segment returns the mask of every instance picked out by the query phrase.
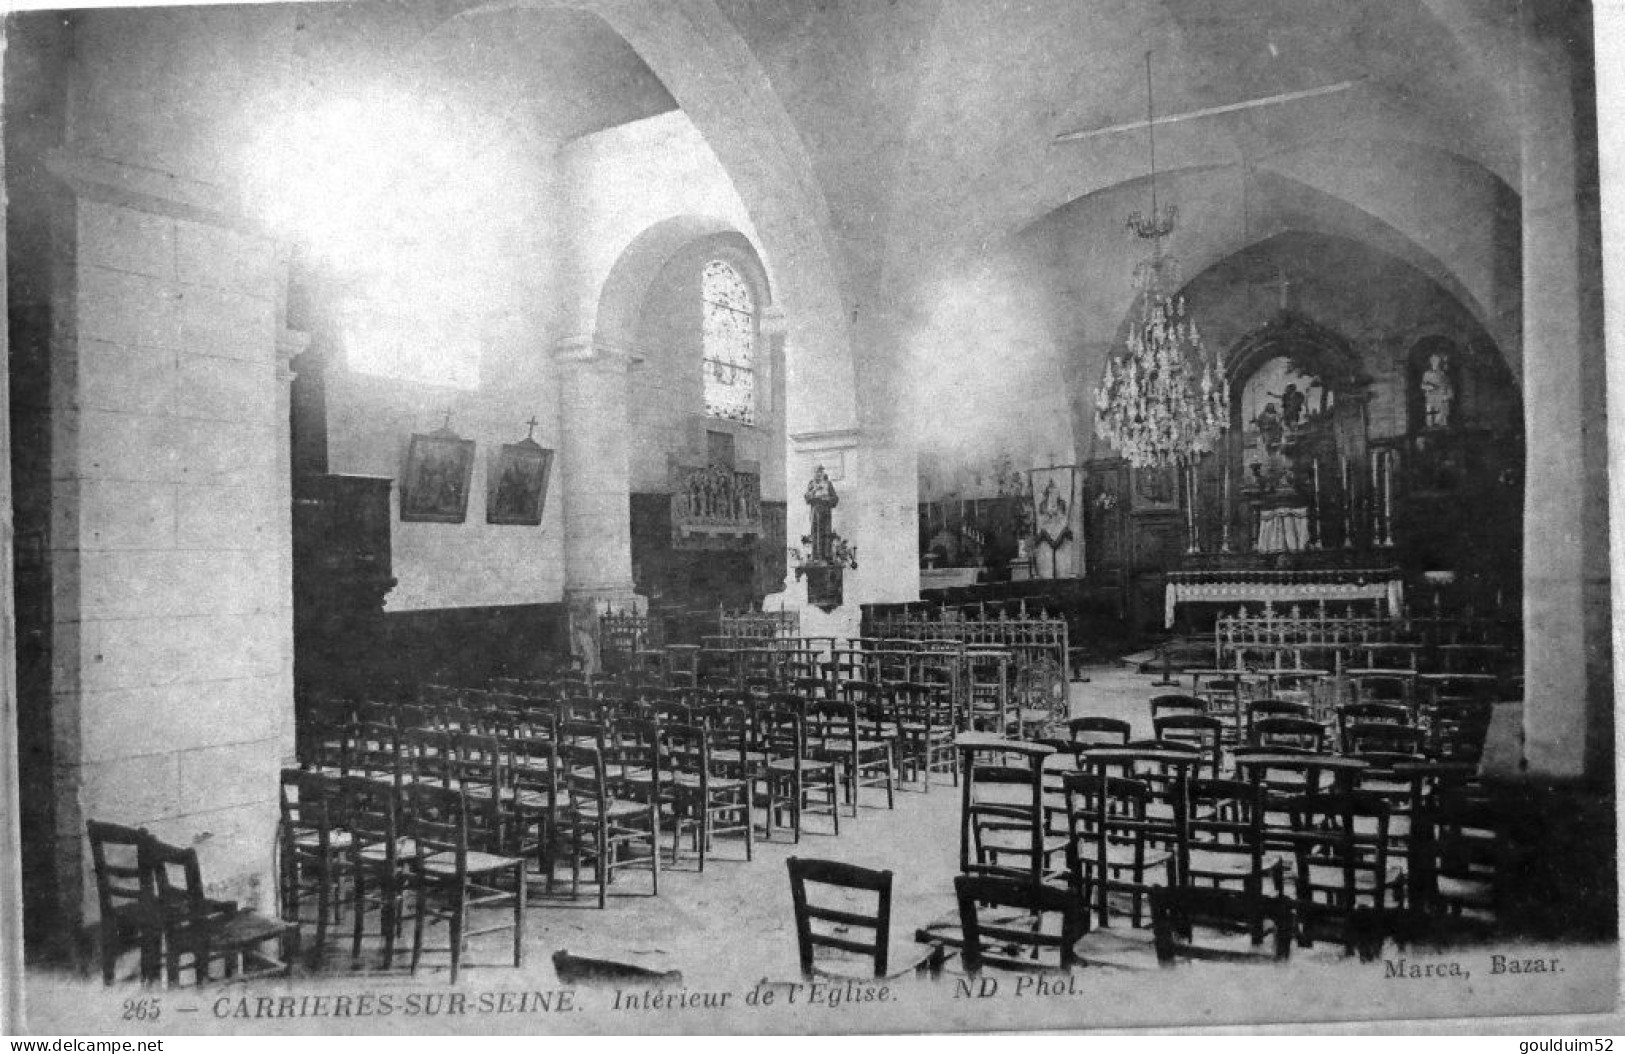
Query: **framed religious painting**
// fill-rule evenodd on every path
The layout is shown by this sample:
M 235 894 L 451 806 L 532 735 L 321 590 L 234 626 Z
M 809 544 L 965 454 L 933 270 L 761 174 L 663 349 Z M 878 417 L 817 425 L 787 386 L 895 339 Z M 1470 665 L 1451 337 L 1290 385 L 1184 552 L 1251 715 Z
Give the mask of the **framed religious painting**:
M 553 453 L 528 437 L 519 443 L 502 445 L 488 464 L 486 519 L 488 524 L 535 526 L 541 524 Z
M 1180 508 L 1179 487 L 1179 471 L 1175 466 L 1160 468 L 1130 468 L 1131 511 L 1136 512 L 1175 512 Z
M 429 434 L 412 434 L 400 487 L 400 518 L 402 522 L 420 522 L 459 524 L 465 522 L 476 443 L 444 428 Z

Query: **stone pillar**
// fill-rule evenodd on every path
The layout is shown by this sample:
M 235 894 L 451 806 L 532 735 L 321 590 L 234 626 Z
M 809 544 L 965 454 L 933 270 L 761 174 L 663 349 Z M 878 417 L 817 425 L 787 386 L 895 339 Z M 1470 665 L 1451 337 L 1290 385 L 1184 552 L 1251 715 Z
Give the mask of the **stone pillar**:
M 786 527 L 781 536 L 778 532 L 766 533 L 758 550 L 760 559 L 764 564 L 763 610 L 781 610 L 798 605 L 790 590 L 794 573 L 788 561 L 788 549 L 795 547 L 803 531 L 794 530 L 795 506 L 806 483 L 786 476 L 790 461 L 788 454 L 786 392 L 786 351 L 788 328 L 785 312 L 778 305 L 767 305 L 761 311 L 758 322 L 759 346 L 759 378 L 765 375 L 764 396 L 759 399 L 764 424 L 770 429 L 761 463 L 761 495 L 763 502 L 784 501 L 786 505 Z M 776 566 L 784 569 L 783 578 L 770 578 L 764 572 Z
M 288 486 L 291 500 L 292 458 L 292 428 L 291 417 L 292 383 L 295 377 L 290 363 L 309 348 L 310 334 L 279 327 L 276 341 L 275 376 L 277 383 L 275 419 L 277 429 L 275 478 Z M 278 574 L 289 596 L 289 691 L 292 692 L 292 628 L 293 550 L 292 515 L 273 525 L 275 536 L 267 541 L 275 545 L 282 561 Z M 290 706 L 280 710 L 281 725 L 278 731 L 279 753 L 284 766 L 297 763 L 296 707 Z M 282 291 L 278 298 L 277 318 L 286 319 L 286 302 L 285 293 L 289 260 L 285 252 L 276 264 Z
M 1524 524 L 1525 758 L 1531 775 L 1564 778 L 1605 775 L 1612 736 L 1605 369 L 1599 306 L 1600 256 L 1587 206 L 1595 171 L 1589 145 L 1577 144 L 1576 96 L 1570 59 L 1560 40 L 1548 38 L 1531 15 L 1523 51 L 1522 175 L 1524 404 L 1527 451 Z
M 69 925 L 93 918 L 95 899 L 83 824 L 91 818 L 147 827 L 161 839 L 198 848 L 211 894 L 269 909 L 275 896 L 269 853 L 277 821 L 277 771 L 291 741 L 291 591 L 286 367 L 279 350 L 274 246 L 232 213 L 220 194 L 132 166 L 62 151 L 49 164 L 65 189 L 53 301 L 51 418 L 53 492 L 49 559 L 54 586 L 51 638 L 58 895 L 61 918 Z
M 560 432 L 559 471 L 564 527 L 565 596 L 570 611 L 572 651 L 595 671 L 597 662 L 596 616 L 609 608 L 643 610 L 645 600 L 634 593 L 631 562 L 628 370 L 637 358 L 629 351 L 589 337 L 562 340 L 553 349 L 560 383 Z
M 0 977 L 9 979 L 0 985 L 0 1033 L 21 1034 L 25 1012 L 23 976 L 24 960 L 23 904 L 24 898 L 21 868 L 21 811 L 18 743 L 18 718 L 15 651 L 16 635 L 12 546 L 14 529 L 11 467 L 10 372 L 11 351 L 7 335 L 0 334 L 0 401 Z M 6 231 L 0 226 L 0 258 L 4 258 L 7 242 Z M 0 308 L 8 305 L 7 289 L 0 285 Z M 4 171 L 5 148 L 0 142 L 0 171 Z M 0 73 L 4 72 L 4 53 L 0 51 Z
M 865 435 L 859 487 L 863 496 L 857 530 L 862 558 L 855 582 L 862 603 L 889 603 L 919 600 L 918 458 L 914 443 L 895 432 Z

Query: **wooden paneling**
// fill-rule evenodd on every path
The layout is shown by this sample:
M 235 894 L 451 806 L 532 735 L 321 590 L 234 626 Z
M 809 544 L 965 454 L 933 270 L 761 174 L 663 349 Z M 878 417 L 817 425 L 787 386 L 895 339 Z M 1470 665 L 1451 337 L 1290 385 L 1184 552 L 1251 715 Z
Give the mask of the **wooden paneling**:
M 567 609 L 563 603 L 436 609 L 391 613 L 385 616 L 385 648 L 383 664 L 385 675 L 406 684 L 418 684 L 434 678 L 462 684 L 481 684 L 493 676 L 523 676 L 550 668 L 568 652 Z

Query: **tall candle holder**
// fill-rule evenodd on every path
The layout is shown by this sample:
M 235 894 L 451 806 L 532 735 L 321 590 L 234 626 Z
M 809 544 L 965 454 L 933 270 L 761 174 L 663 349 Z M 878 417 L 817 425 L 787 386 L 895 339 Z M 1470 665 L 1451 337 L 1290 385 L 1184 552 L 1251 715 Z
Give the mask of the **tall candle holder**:
M 1307 548 L 1318 551 L 1322 546 L 1323 526 L 1320 486 L 1320 469 L 1318 457 L 1312 462 L 1313 468 L 1313 533 Z
M 1381 546 L 1385 548 L 1392 548 L 1394 544 L 1392 532 L 1392 475 L 1396 456 L 1393 450 L 1383 450 L 1379 459 L 1382 467 L 1383 503 L 1383 514 L 1382 518 L 1383 530 Z
M 1343 549 L 1353 549 L 1352 519 L 1353 515 L 1353 497 L 1350 484 L 1350 459 L 1345 456 L 1341 460 L 1344 514 L 1343 519 L 1344 540 Z
M 1381 508 L 1377 499 L 1380 492 L 1379 480 L 1380 464 L 1383 455 L 1381 450 L 1367 453 L 1370 479 L 1368 509 L 1369 528 L 1373 546 L 1381 546 L 1383 535 L 1380 518 Z
M 1193 461 L 1184 466 L 1184 475 L 1183 484 L 1185 489 L 1188 544 L 1187 555 L 1200 553 L 1196 530 L 1196 492 L 1195 465 Z

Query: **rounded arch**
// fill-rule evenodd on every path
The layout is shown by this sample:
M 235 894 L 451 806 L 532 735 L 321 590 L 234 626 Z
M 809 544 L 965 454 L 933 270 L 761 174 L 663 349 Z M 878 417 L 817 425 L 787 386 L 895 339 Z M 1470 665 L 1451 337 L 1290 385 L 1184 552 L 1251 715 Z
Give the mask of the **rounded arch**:
M 591 334 L 595 341 L 622 348 L 634 348 L 641 311 L 649 290 L 669 261 L 677 254 L 701 242 L 709 242 L 709 248 L 740 268 L 758 296 L 758 312 L 774 304 L 772 287 L 765 268 L 753 244 L 730 223 L 720 218 L 688 215 L 671 217 L 643 230 L 622 250 L 600 289 Z
M 801 388 L 795 377 L 817 378 L 817 399 L 791 400 L 794 431 L 851 428 L 856 415 L 850 284 L 837 249 L 834 223 L 806 148 L 761 63 L 714 0 L 673 0 L 658 4 L 628 4 L 614 0 L 493 0 L 458 12 L 429 30 L 421 44 L 455 21 L 523 10 L 577 9 L 599 17 L 632 48 L 660 80 L 707 143 L 735 186 L 774 268 L 776 295 L 788 335 L 786 361 L 791 393 Z M 576 333 L 602 330 L 596 321 L 578 326 Z
M 1276 357 L 1288 357 L 1306 373 L 1313 373 L 1328 380 L 1339 390 L 1351 390 L 1370 382 L 1358 353 L 1342 335 L 1299 312 L 1285 311 L 1237 340 L 1225 354 L 1226 378 L 1233 388 L 1242 384 L 1263 364 Z

